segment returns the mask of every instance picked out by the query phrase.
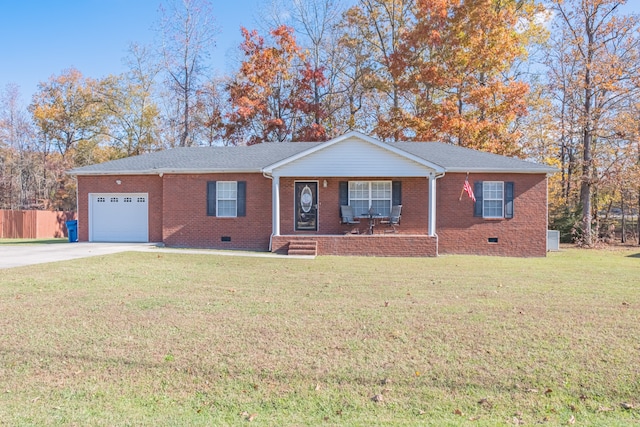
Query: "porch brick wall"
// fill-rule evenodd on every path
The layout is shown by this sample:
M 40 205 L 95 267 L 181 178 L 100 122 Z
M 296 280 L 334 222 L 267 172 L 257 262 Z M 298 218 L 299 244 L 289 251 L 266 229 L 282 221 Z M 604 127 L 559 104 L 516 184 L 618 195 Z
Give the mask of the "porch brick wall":
M 271 251 L 286 255 L 290 241 L 317 241 L 317 255 L 379 256 L 408 257 L 430 257 L 437 256 L 437 238 L 430 237 L 423 235 L 404 235 L 398 234 L 388 235 L 378 235 L 315 236 L 274 236 Z
M 439 237 L 439 254 L 469 254 L 526 257 L 546 257 L 547 211 L 547 183 L 546 176 L 541 174 L 470 174 L 469 181 L 473 189 L 474 181 L 497 181 L 514 182 L 514 217 L 510 219 L 485 219 L 473 216 L 473 202 L 465 193 L 459 201 L 466 174 L 448 173 L 437 182 L 437 203 L 438 207 L 436 232 Z M 497 238 L 499 243 L 489 243 L 488 238 Z
M 317 178 L 280 178 L 280 234 L 295 235 L 342 235 L 354 227 L 341 223 L 339 197 L 339 181 L 393 181 L 390 177 L 333 178 Z M 402 201 L 403 207 L 401 221 L 397 231 L 401 234 L 428 234 L 428 178 L 402 178 Z M 295 231 L 294 217 L 295 196 L 294 185 L 295 181 L 313 182 L 318 181 L 318 231 Z M 362 219 L 359 227 L 363 233 L 368 226 L 367 219 Z M 322 187 L 325 179 L 328 187 Z
M 110 176 L 78 176 L 78 235 L 79 241 L 88 241 L 89 237 L 88 219 L 89 211 L 89 193 L 148 193 L 149 225 L 149 242 L 162 242 L 162 178 L 156 175 L 112 175 Z M 116 180 L 121 180 L 121 185 L 116 184 Z
M 164 188 L 163 194 L 164 212 L 163 240 L 166 245 L 177 247 L 192 247 L 222 249 L 237 249 L 267 251 L 269 246 L 269 238 L 271 234 L 272 208 L 271 195 L 272 181 L 257 174 L 209 174 L 197 175 L 165 174 L 163 178 Z M 222 218 L 207 215 L 207 181 L 246 181 L 246 217 Z M 222 241 L 223 236 L 232 238 L 227 242 Z

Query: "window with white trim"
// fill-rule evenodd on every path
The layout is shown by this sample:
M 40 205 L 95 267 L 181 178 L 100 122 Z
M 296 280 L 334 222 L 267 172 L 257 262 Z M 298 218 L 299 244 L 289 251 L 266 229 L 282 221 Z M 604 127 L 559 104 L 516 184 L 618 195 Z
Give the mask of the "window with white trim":
M 216 211 L 218 217 L 237 217 L 237 181 L 216 181 Z
M 483 181 L 483 218 L 504 218 L 504 182 L 500 181 L 499 182 L 487 181 Z
M 356 216 L 367 214 L 370 208 L 376 214 L 387 216 L 390 214 L 392 201 L 392 181 L 349 181 L 349 204 L 353 209 Z

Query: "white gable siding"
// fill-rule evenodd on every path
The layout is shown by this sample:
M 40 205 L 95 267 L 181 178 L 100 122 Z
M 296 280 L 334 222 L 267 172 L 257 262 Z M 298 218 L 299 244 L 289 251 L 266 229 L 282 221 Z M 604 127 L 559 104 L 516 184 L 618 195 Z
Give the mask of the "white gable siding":
M 274 175 L 285 176 L 359 177 L 398 177 L 427 176 L 431 170 L 418 163 L 360 139 L 349 139 L 332 145 L 302 158 L 286 164 L 274 170 Z

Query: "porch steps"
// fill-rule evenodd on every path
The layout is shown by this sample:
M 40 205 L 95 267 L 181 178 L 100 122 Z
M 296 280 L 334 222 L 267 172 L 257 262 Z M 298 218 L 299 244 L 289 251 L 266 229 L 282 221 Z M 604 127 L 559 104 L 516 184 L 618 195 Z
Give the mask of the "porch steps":
M 296 255 L 317 256 L 317 241 L 303 240 L 305 241 L 290 241 L 288 248 L 288 255 Z

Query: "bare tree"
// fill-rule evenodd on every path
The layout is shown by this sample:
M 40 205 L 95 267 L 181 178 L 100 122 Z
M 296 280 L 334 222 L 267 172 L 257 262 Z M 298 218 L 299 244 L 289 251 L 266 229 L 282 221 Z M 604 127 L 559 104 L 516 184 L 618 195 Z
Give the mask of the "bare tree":
M 626 0 L 552 0 L 552 6 L 558 17 L 555 34 L 564 36 L 563 49 L 559 59 L 569 62 L 571 73 L 566 74 L 564 81 L 556 82 L 562 89 L 563 104 L 575 111 L 569 116 L 574 117 L 569 125 L 567 136 L 575 132 L 580 157 L 580 204 L 582 208 L 582 243 L 590 247 L 596 239 L 593 233 L 594 211 L 593 198 L 597 191 L 599 179 L 607 169 L 602 157 L 619 138 L 614 126 L 617 117 L 629 100 L 638 97 L 638 87 L 632 83 L 640 76 L 638 66 L 639 41 L 637 34 L 640 24 L 636 16 L 620 16 L 618 12 Z M 567 148 L 564 140 L 561 148 Z
M 210 3 L 206 0 L 172 0 L 167 8 L 161 7 L 161 20 L 159 28 L 162 40 L 160 50 L 162 65 L 167 77 L 167 93 L 171 98 L 168 104 L 169 122 L 178 128 L 178 145 L 183 146 L 192 146 L 195 142 L 193 128 L 195 124 L 192 115 L 196 102 L 196 93 L 200 88 L 207 70 L 207 61 L 215 44 L 216 29 Z

